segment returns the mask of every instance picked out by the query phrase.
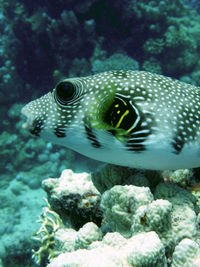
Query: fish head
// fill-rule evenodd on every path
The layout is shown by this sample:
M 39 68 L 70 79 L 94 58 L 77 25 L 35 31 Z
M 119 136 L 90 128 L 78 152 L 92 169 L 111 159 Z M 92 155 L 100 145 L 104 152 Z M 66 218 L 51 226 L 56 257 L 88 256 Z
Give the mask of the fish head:
M 83 83 L 80 82 L 79 79 L 72 78 L 70 79 L 65 79 L 59 82 L 52 91 L 35 100 L 32 101 L 24 106 L 21 111 L 26 118 L 26 122 L 23 124 L 23 128 L 29 131 L 32 135 L 39 136 L 43 133 L 46 132 L 52 133 L 58 137 L 65 137 L 65 133 L 72 123 L 77 117 L 77 109 L 80 104 L 84 94 L 84 88 Z

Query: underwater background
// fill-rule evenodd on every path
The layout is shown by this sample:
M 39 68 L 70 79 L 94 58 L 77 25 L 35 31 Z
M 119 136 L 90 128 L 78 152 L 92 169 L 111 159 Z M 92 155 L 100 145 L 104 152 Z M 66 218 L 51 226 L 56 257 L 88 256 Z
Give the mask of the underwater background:
M 22 129 L 23 119 L 20 112 L 25 103 L 37 98 L 52 89 L 58 81 L 65 77 L 84 76 L 110 70 L 144 70 L 176 78 L 185 82 L 199 86 L 200 80 L 200 1 L 188 0 L 139 1 L 135 0 L 70 0 L 18 1 L 14 0 L 6 1 L 0 0 L 0 124 L 0 267 L 45 266 L 49 263 L 48 257 L 49 247 L 39 261 L 37 252 L 35 261 L 32 250 L 37 251 L 41 245 L 34 240 L 33 235 L 41 228 L 38 220 L 43 208 L 50 205 L 43 200 L 48 197 L 52 205 L 50 186 L 45 184 L 44 180 L 50 177 L 59 177 L 64 169 L 71 169 L 74 173 L 92 172 L 99 168 L 102 164 L 84 157 L 72 151 L 32 137 Z M 99 226 L 102 218 L 101 210 L 97 207 L 100 201 L 98 193 L 93 189 L 98 199 L 92 206 L 97 213 L 93 214 L 92 208 L 85 213 L 80 223 L 75 220 L 81 215 L 75 212 L 71 218 L 73 227 L 76 231 L 91 219 Z M 199 171 L 192 172 L 188 171 L 173 175 L 182 187 L 187 186 L 188 179 L 198 181 Z M 168 251 L 169 257 L 166 261 L 162 259 L 153 265 L 143 264 L 136 266 L 200 266 L 200 261 L 195 265 L 181 265 L 172 264 L 171 256 L 175 246 Z M 128 177 L 134 174 L 128 170 L 110 166 L 110 172 L 106 168 L 105 172 L 110 173 L 114 176 Z M 62 208 L 59 219 L 52 213 L 53 219 L 58 220 L 57 224 L 61 226 L 64 220 L 66 225 L 70 224 L 64 217 Z M 196 212 L 198 218 L 195 222 L 195 229 L 193 234 L 195 241 L 199 240 L 197 222 L 200 218 Z M 145 184 L 153 190 L 161 179 L 155 175 L 153 184 Z M 111 186 L 106 187 L 102 190 L 96 186 L 101 194 Z M 187 202 L 195 202 L 189 195 Z M 98 233 L 97 241 L 101 239 L 101 234 L 95 229 Z M 195 246 L 197 258 L 200 259 L 198 250 Z M 142 182 L 145 175 L 148 179 L 150 174 L 143 174 Z M 191 237 L 189 233 L 182 236 Z M 95 266 L 112 266 L 108 264 Z M 104 211 L 104 203 L 100 206 Z M 51 259 L 57 256 L 55 252 Z M 170 211 L 170 204 L 166 209 Z M 53 264 L 48 266 L 62 266 Z M 98 172 L 97 177 L 102 176 Z

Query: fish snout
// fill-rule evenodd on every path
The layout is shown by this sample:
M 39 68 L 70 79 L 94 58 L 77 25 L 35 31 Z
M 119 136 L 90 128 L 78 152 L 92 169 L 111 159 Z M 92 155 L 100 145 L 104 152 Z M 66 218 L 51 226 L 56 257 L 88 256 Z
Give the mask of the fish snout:
M 42 126 L 42 121 L 38 118 L 37 118 L 36 114 L 32 113 L 34 112 L 30 110 L 29 105 L 28 103 L 27 105 L 22 108 L 21 112 L 26 119 L 27 120 L 23 123 L 22 128 L 29 131 L 32 135 L 39 136 L 43 125 Z
M 34 119 L 33 117 L 33 113 L 32 115 L 31 112 L 28 110 L 27 105 L 23 107 L 21 111 L 21 114 L 25 117 L 26 121 L 23 123 L 22 128 L 26 130 L 30 130 L 31 126 L 32 127 Z

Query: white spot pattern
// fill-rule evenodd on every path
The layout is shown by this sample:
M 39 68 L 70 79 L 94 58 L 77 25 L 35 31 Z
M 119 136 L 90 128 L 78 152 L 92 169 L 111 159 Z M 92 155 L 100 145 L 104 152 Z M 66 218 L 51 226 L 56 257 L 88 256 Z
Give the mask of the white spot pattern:
M 200 92 L 199 88 L 164 76 L 141 71 L 112 71 L 81 78 L 65 79 L 72 82 L 76 88 L 76 99 L 70 101 L 67 106 L 62 106 L 57 103 L 54 97 L 55 89 L 42 97 L 27 104 L 26 109 L 31 115 L 40 124 L 41 130 L 53 131 L 57 127 L 65 131 L 78 127 L 84 132 L 84 125 L 85 121 L 89 122 L 93 128 L 106 130 L 106 125 L 102 125 L 102 115 L 106 106 L 114 99 L 116 93 L 123 95 L 131 100 L 133 104 L 138 107 L 142 115 L 142 126 L 146 126 L 154 139 L 159 135 L 165 136 L 169 143 L 173 142 L 178 142 L 178 149 L 187 144 L 197 143 L 200 139 Z M 132 137 L 139 133 L 133 132 Z

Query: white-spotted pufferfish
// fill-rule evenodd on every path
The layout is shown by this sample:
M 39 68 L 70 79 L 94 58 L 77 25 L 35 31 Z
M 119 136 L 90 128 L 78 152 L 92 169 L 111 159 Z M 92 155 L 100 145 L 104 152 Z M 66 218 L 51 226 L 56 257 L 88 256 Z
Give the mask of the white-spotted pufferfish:
M 110 71 L 86 77 L 64 79 L 50 92 L 40 98 L 28 103 L 21 111 L 28 118 L 23 128 L 28 128 L 31 134 L 43 137 L 51 142 L 63 145 L 91 158 L 101 161 L 119 165 L 137 168 L 159 170 L 168 169 L 191 168 L 200 166 L 200 88 L 163 76 L 143 71 Z

